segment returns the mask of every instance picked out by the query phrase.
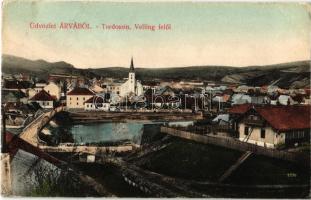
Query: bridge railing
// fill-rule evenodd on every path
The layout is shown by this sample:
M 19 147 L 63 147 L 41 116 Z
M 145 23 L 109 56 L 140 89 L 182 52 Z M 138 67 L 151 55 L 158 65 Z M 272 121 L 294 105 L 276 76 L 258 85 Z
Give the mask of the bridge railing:
M 59 107 L 58 107 L 50 111 L 41 113 L 39 116 L 38 116 L 31 122 L 25 127 L 24 128 L 21 134 L 22 136 L 23 132 L 24 132 L 28 129 L 33 126 L 40 121 L 41 119 L 41 123 L 37 126 L 40 127 L 40 131 L 46 123 L 46 122 L 43 121 L 45 120 L 42 120 L 44 118 L 44 115 L 46 115 L 45 117 L 51 118 L 58 112 L 62 111 L 64 108 L 65 107 L 61 106 Z

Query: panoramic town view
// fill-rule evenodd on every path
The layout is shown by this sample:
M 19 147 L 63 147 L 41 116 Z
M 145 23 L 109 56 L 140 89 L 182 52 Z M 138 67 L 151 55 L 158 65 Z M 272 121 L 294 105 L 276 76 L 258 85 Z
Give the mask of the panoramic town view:
M 39 2 L 31 3 L 15 1 L 4 5 L 2 70 L 1 81 L 1 196 L 44 197 L 144 197 L 233 198 L 310 198 L 310 113 L 311 109 L 309 20 L 306 5 L 300 4 L 199 3 L 155 3 L 151 5 L 128 3 Z M 73 18 L 84 23 L 63 23 Z M 20 16 L 13 16 L 13 12 L 22 10 Z M 230 33 L 223 31 L 224 25 Z

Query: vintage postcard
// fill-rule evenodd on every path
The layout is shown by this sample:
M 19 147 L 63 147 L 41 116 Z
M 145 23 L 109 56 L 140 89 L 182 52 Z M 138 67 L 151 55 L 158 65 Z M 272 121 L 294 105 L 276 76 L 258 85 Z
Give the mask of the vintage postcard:
M 1 196 L 8 197 L 76 197 L 181 198 L 310 198 L 310 90 L 310 4 L 295 2 L 280 3 L 262 2 L 214 2 L 170 1 L 162 2 L 130 1 L 95 1 L 3 0 L 2 5 L 1 122 Z

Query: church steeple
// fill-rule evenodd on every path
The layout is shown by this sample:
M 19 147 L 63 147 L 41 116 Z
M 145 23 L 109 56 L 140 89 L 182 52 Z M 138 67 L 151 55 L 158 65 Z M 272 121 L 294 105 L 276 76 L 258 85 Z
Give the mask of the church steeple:
M 134 68 L 133 57 L 131 59 L 130 72 L 134 72 Z

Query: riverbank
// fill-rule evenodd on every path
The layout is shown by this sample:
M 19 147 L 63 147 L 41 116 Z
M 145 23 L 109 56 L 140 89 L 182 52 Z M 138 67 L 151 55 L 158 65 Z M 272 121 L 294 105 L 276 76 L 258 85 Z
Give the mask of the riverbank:
M 127 112 L 115 112 L 93 111 L 87 111 L 71 110 L 67 111 L 69 116 L 73 121 L 75 123 L 80 123 L 103 122 L 117 122 L 140 121 L 176 121 L 195 120 L 199 120 L 203 119 L 202 113 L 182 112 L 175 111 L 167 112 L 141 112 L 137 111 Z

